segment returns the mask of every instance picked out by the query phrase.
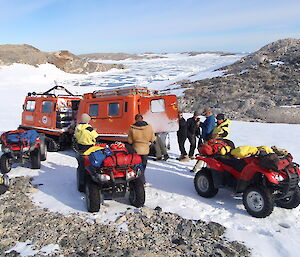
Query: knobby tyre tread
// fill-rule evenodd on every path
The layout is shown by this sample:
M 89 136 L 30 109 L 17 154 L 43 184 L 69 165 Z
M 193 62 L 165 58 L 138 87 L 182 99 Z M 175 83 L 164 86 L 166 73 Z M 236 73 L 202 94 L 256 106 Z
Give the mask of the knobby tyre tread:
M 39 148 L 36 148 L 35 150 L 30 153 L 31 168 L 34 169 L 40 169 L 41 167 L 41 153 Z
M 282 207 L 280 208 L 291 209 L 298 207 L 300 203 L 300 189 L 298 185 L 295 189 L 294 194 L 290 197 L 287 199 L 281 199 L 276 201 L 277 206 Z
M 203 197 L 207 198 L 211 198 L 215 196 L 218 192 L 218 188 L 215 188 L 210 170 L 211 169 L 203 168 L 201 170 L 197 172 L 194 178 L 194 186 L 198 194 Z M 207 183 L 206 185 L 207 187 L 205 191 L 203 188 L 203 183 Z
M 272 212 L 274 208 L 274 198 L 270 189 L 266 187 L 262 186 L 250 186 L 244 191 L 243 196 L 243 202 L 244 206 L 249 214 L 254 217 L 259 218 L 264 218 L 270 215 Z M 252 192 L 256 192 L 262 196 L 264 203 L 262 209 L 259 211 L 254 210 L 248 202 L 247 199 L 248 194 Z
M 131 204 L 132 205 L 138 208 L 144 206 L 145 200 L 145 191 L 144 184 L 141 178 L 137 178 L 129 183 L 129 191 L 130 189 L 129 196 L 129 200 Z
M 100 191 L 98 186 L 95 182 L 94 183 L 90 177 L 87 177 L 85 187 L 86 200 L 87 210 L 90 212 L 97 212 L 100 210 L 101 196 Z
M 9 158 L 8 154 L 2 154 L 2 156 L 0 158 L 0 163 L 1 173 L 3 174 L 8 173 L 11 169 L 10 156 Z

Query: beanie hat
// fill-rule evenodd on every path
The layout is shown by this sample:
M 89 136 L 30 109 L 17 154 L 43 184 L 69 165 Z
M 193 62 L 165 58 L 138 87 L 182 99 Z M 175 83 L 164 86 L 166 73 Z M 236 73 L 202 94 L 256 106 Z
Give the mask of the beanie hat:
M 219 113 L 216 117 L 217 120 L 224 120 L 225 119 L 225 115 L 223 113 Z
M 89 123 L 91 119 L 91 118 L 87 113 L 83 113 L 81 116 L 81 122 L 84 123 Z

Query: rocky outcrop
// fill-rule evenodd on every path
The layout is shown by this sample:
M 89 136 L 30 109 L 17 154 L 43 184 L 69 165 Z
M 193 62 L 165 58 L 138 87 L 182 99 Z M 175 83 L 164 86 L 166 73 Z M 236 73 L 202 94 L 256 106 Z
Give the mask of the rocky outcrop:
M 200 110 L 206 106 L 210 106 L 217 112 L 223 112 L 227 114 L 229 118 L 273 122 L 300 123 L 300 108 L 288 108 L 285 106 L 296 107 L 300 104 L 300 40 L 296 39 L 284 39 L 272 43 L 265 46 L 256 52 L 244 57 L 239 61 L 231 65 L 221 68 L 224 72 L 224 76 L 192 82 L 194 83 L 186 82 L 181 85 L 188 88 L 185 92 L 184 97 L 180 99 L 181 108 L 187 111 Z
M 106 71 L 113 68 L 124 69 L 125 67 L 120 64 L 107 64 L 91 62 L 85 59 L 79 57 L 73 54 L 68 51 L 61 51 L 49 53 L 47 52 L 43 52 L 33 46 L 24 44 L 25 45 L 0 45 L 0 65 L 10 65 L 14 63 L 19 63 L 32 65 L 36 66 L 42 64 L 49 63 L 54 65 L 58 68 L 66 72 L 71 73 L 76 73 L 78 74 L 96 72 L 101 72 Z
M 250 256 L 249 249 L 237 242 L 230 242 L 223 237 L 226 228 L 221 225 L 213 222 L 206 223 L 200 220 L 187 220 L 175 214 L 163 212 L 159 207 L 154 210 L 148 208 L 132 209 L 123 214 L 115 221 L 107 225 L 102 224 L 100 219 L 84 219 L 74 215 L 64 216 L 58 213 L 49 212 L 48 210 L 35 207 L 27 195 L 36 190 L 30 183 L 29 178 L 14 178 L 10 190 L 0 196 L 0 250 L 1 256 L 19 256 L 17 251 L 7 251 L 15 246 L 16 242 L 29 242 L 36 251 L 36 256 L 44 255 L 38 250 L 43 247 L 52 244 L 58 245 L 54 256 L 156 256 Z

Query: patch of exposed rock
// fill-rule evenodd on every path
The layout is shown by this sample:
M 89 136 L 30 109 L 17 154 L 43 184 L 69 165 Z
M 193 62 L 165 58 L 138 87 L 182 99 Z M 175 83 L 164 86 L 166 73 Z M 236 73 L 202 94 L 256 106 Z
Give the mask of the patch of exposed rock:
M 212 222 L 207 223 L 200 220 L 187 220 L 175 214 L 162 212 L 160 208 L 156 210 L 145 208 L 128 210 L 115 221 L 107 225 L 103 225 L 98 219 L 84 219 L 74 215 L 65 216 L 61 214 L 50 212 L 46 209 L 41 209 L 34 206 L 28 196 L 34 190 L 28 178 L 21 177 L 13 179 L 11 189 L 4 194 L 0 196 L 0 256 L 19 256 L 17 251 L 7 251 L 15 246 L 16 242 L 25 242 L 30 239 L 32 247 L 37 251 L 36 256 L 44 255 L 38 249 L 51 244 L 57 244 L 60 248 L 52 255 L 75 256 L 198 256 L 250 256 L 249 250 L 240 243 L 227 241 L 223 236 L 225 228 L 219 224 Z
M 82 74 L 82 73 L 101 72 L 106 71 L 113 68 L 122 69 L 126 67 L 121 64 L 107 64 L 91 62 L 87 60 L 73 54 L 68 51 L 47 52 L 43 52 L 36 48 L 30 45 L 22 44 L 24 45 L 0 45 L 0 65 L 10 65 L 14 63 L 28 64 L 36 66 L 42 64 L 49 63 L 54 65 L 58 68 L 66 72 L 71 73 Z
M 180 105 L 183 110 L 187 111 L 200 110 L 206 106 L 210 106 L 217 112 L 223 112 L 227 114 L 229 118 L 238 119 L 272 122 L 295 123 L 300 123 L 300 39 L 284 39 L 272 43 L 265 46 L 256 52 L 244 57 L 239 61 L 231 65 L 221 68 L 224 72 L 223 76 L 191 82 L 182 83 L 182 87 L 187 87 L 184 97 L 180 99 Z M 282 106 L 299 107 L 299 108 L 283 108 Z

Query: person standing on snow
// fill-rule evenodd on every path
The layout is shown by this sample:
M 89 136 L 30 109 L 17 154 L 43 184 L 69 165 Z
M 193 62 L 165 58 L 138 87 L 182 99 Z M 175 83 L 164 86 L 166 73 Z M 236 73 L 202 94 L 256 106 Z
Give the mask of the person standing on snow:
M 189 158 L 193 159 L 194 157 L 194 153 L 196 146 L 196 136 L 198 128 L 197 121 L 198 121 L 198 117 L 199 115 L 197 111 L 195 111 L 193 117 L 189 118 L 187 121 L 187 137 L 190 143 Z
M 204 108 L 202 115 L 206 117 L 205 121 L 204 122 L 200 122 L 200 128 L 202 129 L 201 138 L 199 141 L 199 142 L 198 146 L 202 144 L 201 139 L 205 142 L 204 143 L 211 139 L 212 133 L 215 127 L 215 118 L 210 108 Z
M 156 138 L 154 142 L 155 154 L 157 162 L 158 161 L 162 160 L 167 161 L 165 160 L 169 159 L 169 155 L 168 155 L 166 147 L 163 141 L 160 136 L 160 133 L 155 133 Z
M 97 139 L 99 135 L 93 128 L 89 123 L 91 119 L 91 118 L 88 114 L 84 113 L 81 116 L 81 123 L 80 123 L 76 126 L 74 136 L 75 134 L 76 141 L 78 145 L 78 149 L 83 152 L 90 148 L 92 146 L 96 144 Z
M 143 120 L 143 116 L 140 114 L 136 114 L 135 117 L 135 123 L 131 125 L 128 134 L 128 143 L 133 145 L 134 150 L 140 155 L 142 159 L 143 171 L 141 178 L 143 183 L 145 183 L 145 171 L 147 163 L 147 159 L 148 157 L 150 144 L 155 141 L 155 137 L 152 126 Z
M 229 135 L 229 126 L 231 123 L 232 122 L 228 119 L 225 119 L 225 115 L 221 113 L 216 116 L 217 124 L 215 128 L 213 129 L 212 136 L 213 139 L 228 139 Z
M 183 117 L 183 113 L 181 112 L 178 113 L 179 117 L 179 129 L 177 132 L 177 139 L 179 147 L 180 152 L 181 154 L 179 158 L 177 158 L 177 160 L 182 161 L 188 161 L 189 159 L 189 158 L 185 149 L 185 147 L 184 145 L 187 138 L 187 123 L 185 119 Z

